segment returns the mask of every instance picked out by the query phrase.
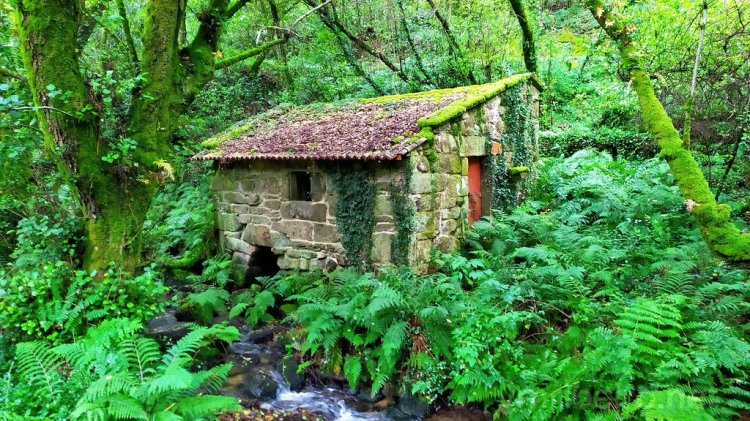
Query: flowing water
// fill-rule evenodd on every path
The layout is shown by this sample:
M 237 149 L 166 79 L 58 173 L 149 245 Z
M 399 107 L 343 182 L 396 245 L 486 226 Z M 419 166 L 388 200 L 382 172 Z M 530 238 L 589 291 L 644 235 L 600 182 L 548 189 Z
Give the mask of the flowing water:
M 336 421 L 383 420 L 391 420 L 381 411 L 372 411 L 363 404 L 341 390 L 333 388 L 313 387 L 309 386 L 298 392 L 290 391 L 278 373 L 274 373 L 274 378 L 278 381 L 279 387 L 276 398 L 270 401 L 261 404 L 261 408 L 288 411 L 305 410 L 317 414 L 327 419 Z M 361 411 L 354 408 L 359 406 Z
M 328 420 L 354 421 L 359 420 L 391 420 L 384 411 L 375 408 L 373 403 L 359 399 L 339 388 L 327 386 L 313 386 L 304 383 L 304 379 L 298 377 L 295 390 L 291 390 L 281 373 L 285 354 L 283 344 L 274 339 L 281 330 L 271 328 L 266 331 L 246 331 L 243 339 L 228 346 L 227 361 L 233 363 L 233 372 L 227 382 L 228 386 L 225 392 L 238 398 L 243 402 L 257 402 L 262 410 L 275 410 L 292 413 L 302 411 L 315 414 Z M 288 377 L 296 372 L 296 364 L 290 372 L 284 371 Z

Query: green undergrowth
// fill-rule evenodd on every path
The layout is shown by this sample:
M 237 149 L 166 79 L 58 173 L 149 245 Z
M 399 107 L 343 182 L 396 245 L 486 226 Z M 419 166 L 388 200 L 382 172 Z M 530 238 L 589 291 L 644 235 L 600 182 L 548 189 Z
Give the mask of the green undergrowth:
M 353 389 L 371 383 L 373 393 L 389 385 L 432 402 L 475 403 L 493 411 L 501 419 L 699 419 L 731 419 L 750 409 L 750 345 L 747 341 L 750 289 L 745 272 L 715 259 L 694 226 L 665 164 L 657 160 L 634 162 L 611 159 L 608 155 L 584 150 L 567 159 L 549 159 L 539 168 L 539 180 L 526 203 L 514 211 L 476 222 L 461 252 L 434 256 L 439 272 L 419 277 L 405 269 L 391 268 L 374 275 L 347 270 L 328 274 L 284 275 L 262 279 L 262 287 L 246 296 L 241 310 L 253 314 L 255 322 L 281 311 L 302 333 L 293 347 L 310 364 L 346 378 Z

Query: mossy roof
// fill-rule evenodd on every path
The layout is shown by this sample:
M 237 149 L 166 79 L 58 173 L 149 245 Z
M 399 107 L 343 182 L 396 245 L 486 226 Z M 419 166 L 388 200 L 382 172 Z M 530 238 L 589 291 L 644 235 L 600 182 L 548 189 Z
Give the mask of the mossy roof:
M 533 74 L 519 74 L 488 84 L 327 104 L 318 104 L 299 107 L 281 106 L 256 116 L 203 143 L 205 150 L 194 157 L 201 160 L 232 161 L 259 159 L 274 160 L 390 160 L 399 159 L 426 141 L 431 135 L 433 128 L 457 118 L 467 111 L 484 103 L 512 86 L 532 78 Z

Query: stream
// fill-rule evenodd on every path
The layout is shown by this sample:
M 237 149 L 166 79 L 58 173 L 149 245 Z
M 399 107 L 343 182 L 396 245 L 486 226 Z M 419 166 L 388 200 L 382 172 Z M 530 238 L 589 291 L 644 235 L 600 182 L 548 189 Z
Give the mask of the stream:
M 475 408 L 444 406 L 430 413 L 430 406 L 414 398 L 404 397 L 386 398 L 381 394 L 371 398 L 368 387 L 358 391 L 349 390 L 343 378 L 315 373 L 315 381 L 297 372 L 299 365 L 295 358 L 287 355 L 286 346 L 290 341 L 288 333 L 289 327 L 282 325 L 269 325 L 253 331 L 246 326 L 238 326 L 243 338 L 231 344 L 218 355 L 210 364 L 233 363 L 222 392 L 223 394 L 236 397 L 247 410 L 237 414 L 226 414 L 220 419 L 230 421 L 265 420 L 298 421 L 309 420 L 344 421 L 374 420 L 407 421 L 488 421 L 492 419 L 491 415 Z M 189 330 L 174 310 L 153 318 L 149 324 L 149 336 L 173 343 L 183 337 Z
M 323 417 L 328 420 L 343 421 L 376 420 L 392 420 L 385 415 L 385 411 L 378 411 L 361 412 L 354 408 L 358 406 L 364 410 L 368 411 L 367 404 L 364 405 L 351 396 L 339 389 L 307 386 L 297 392 L 291 391 L 279 374 L 275 373 L 279 381 L 279 388 L 275 398 L 260 405 L 261 409 L 269 409 L 287 411 L 293 411 L 305 410 Z
M 329 421 L 382 420 L 396 420 L 419 419 L 418 417 L 390 417 L 386 410 L 378 408 L 377 401 L 366 400 L 349 390 L 344 389 L 335 384 L 327 385 L 313 385 L 297 372 L 298 363 L 284 352 L 286 327 L 281 326 L 270 326 L 259 330 L 243 332 L 243 339 L 230 345 L 226 351 L 225 360 L 234 364 L 223 393 L 237 397 L 245 407 L 255 407 L 268 411 L 287 413 L 309 413 Z

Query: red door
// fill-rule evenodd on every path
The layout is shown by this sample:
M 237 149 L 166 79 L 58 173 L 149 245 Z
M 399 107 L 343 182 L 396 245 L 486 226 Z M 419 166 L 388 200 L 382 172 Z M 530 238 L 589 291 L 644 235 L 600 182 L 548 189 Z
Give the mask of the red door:
M 468 185 L 469 193 L 468 197 L 469 211 L 468 217 L 470 224 L 481 217 L 482 211 L 482 172 L 481 159 L 477 157 L 468 157 Z

